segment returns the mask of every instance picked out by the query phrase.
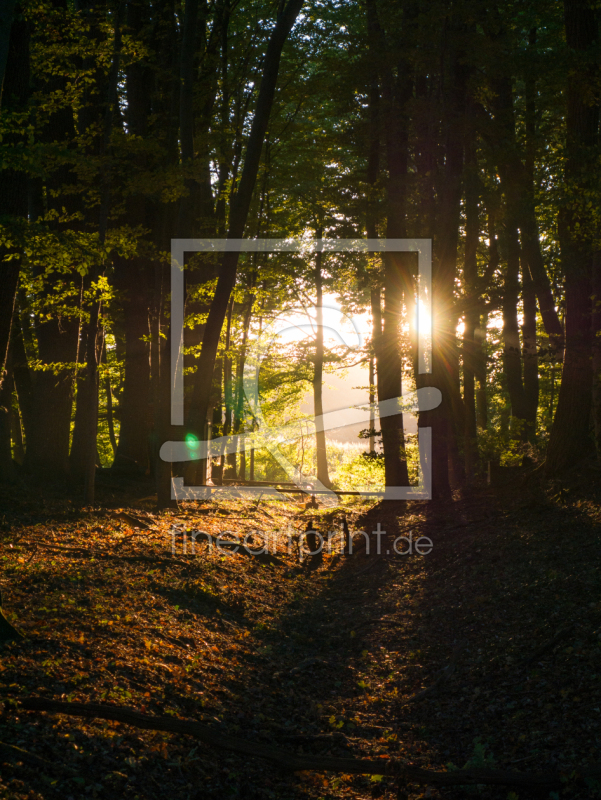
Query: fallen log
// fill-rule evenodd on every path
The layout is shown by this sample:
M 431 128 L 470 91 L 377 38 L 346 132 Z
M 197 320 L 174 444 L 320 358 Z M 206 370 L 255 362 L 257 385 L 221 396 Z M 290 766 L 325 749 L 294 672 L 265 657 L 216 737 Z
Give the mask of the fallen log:
M 220 732 L 218 728 L 193 721 L 164 716 L 152 716 L 126 708 L 102 704 L 72 703 L 37 697 L 19 699 L 20 707 L 26 711 L 44 712 L 91 719 L 101 719 L 124 723 L 139 728 L 189 735 L 213 747 L 248 756 L 266 759 L 289 771 L 309 771 L 351 774 L 373 774 L 393 776 L 401 782 L 435 786 L 493 785 L 527 789 L 539 789 L 552 790 L 562 786 L 562 773 L 532 773 L 487 769 L 467 769 L 442 772 L 422 768 L 388 758 L 356 759 L 291 753 L 271 745 L 231 736 Z M 576 771 L 572 774 L 581 780 L 601 778 L 601 766 Z

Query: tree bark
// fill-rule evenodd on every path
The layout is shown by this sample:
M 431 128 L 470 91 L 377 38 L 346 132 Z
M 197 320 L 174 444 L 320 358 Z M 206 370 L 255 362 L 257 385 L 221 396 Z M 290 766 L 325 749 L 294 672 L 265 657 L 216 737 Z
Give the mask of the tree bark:
M 316 327 L 314 373 L 313 378 L 314 414 L 316 418 L 323 416 L 323 399 L 322 395 L 323 381 L 324 346 L 323 325 L 323 299 L 322 252 L 318 251 L 315 256 L 316 317 Z M 331 489 L 332 485 L 329 476 L 327 456 L 326 435 L 323 429 L 318 429 L 315 434 L 316 444 L 317 478 L 326 488 Z M 322 229 L 317 231 L 316 239 L 322 239 Z
M 601 463 L 601 251 L 594 253 L 592 268 L 592 357 L 593 381 L 592 394 L 593 420 L 597 460 Z
M 379 71 L 382 90 L 382 120 L 384 124 L 388 178 L 386 186 L 387 238 L 404 238 L 407 234 L 406 216 L 409 133 L 408 126 L 407 105 L 412 95 L 413 87 L 409 65 L 403 61 L 399 66 L 399 75 L 396 79 L 386 56 L 386 42 L 378 18 L 375 2 L 369 2 L 367 6 L 369 39 L 373 59 Z M 384 293 L 383 330 L 374 343 L 376 347 L 378 374 L 377 390 L 379 403 L 401 396 L 403 364 L 401 352 L 401 325 L 403 300 L 413 296 L 412 262 L 410 254 L 385 252 L 384 257 Z M 407 486 L 409 481 L 404 445 L 403 414 L 380 418 L 383 448 L 386 487 Z M 376 117 L 371 124 L 379 124 Z
M 588 101 L 588 89 L 598 77 L 598 60 L 591 60 L 590 65 L 582 66 L 583 55 L 591 53 L 598 40 L 598 28 L 595 10 L 582 0 L 564 0 L 564 16 L 567 46 L 573 51 L 575 66 L 569 74 L 567 84 L 567 110 L 565 180 L 571 202 L 561 209 L 559 231 L 562 260 L 565 273 L 566 322 L 566 343 L 559 398 L 548 446 L 545 471 L 550 475 L 573 466 L 590 451 L 590 418 L 592 391 L 591 290 L 593 246 L 589 239 L 592 234 L 591 216 L 584 203 L 578 203 L 574 198 L 587 197 L 587 191 L 598 189 L 597 142 L 600 109 Z
M 15 473 L 12 455 L 11 441 L 12 415 L 12 389 L 13 383 L 10 368 L 10 352 L 7 361 L 7 374 L 0 389 L 0 482 L 4 483 L 12 481 Z
M 98 399 L 99 384 L 98 369 L 104 334 L 100 319 L 100 299 L 92 298 L 87 327 L 86 356 L 86 372 L 87 388 L 84 396 L 86 404 L 82 416 L 84 440 L 83 474 L 84 486 L 84 496 L 86 503 L 93 504 L 95 497 L 95 481 L 97 458 Z M 114 112 L 117 103 L 122 41 L 121 28 L 125 3 L 121 0 L 117 5 L 114 24 L 114 39 L 112 59 L 108 77 L 104 111 L 103 132 L 100 154 L 104 161 L 101 178 L 100 209 L 98 225 L 99 259 L 104 260 L 102 253 L 105 244 L 108 222 L 111 185 L 111 174 L 110 151 Z M 100 263 L 91 267 L 89 276 L 91 289 L 100 276 Z
M 9 51 L 11 30 L 16 3 L 15 0 L 1 0 L 0 5 L 0 105 L 2 101 L 3 87 L 7 63 L 9 56 Z
M 262 147 L 268 124 L 276 86 L 282 49 L 303 4 L 303 0 L 289 0 L 279 15 L 269 41 L 263 67 L 262 79 L 251 129 L 240 183 L 230 208 L 228 239 L 239 239 L 243 237 L 259 165 Z M 222 329 L 231 293 L 235 284 L 239 255 L 238 251 L 224 253 L 215 294 L 211 306 L 204 334 L 201 354 L 195 378 L 191 407 L 187 423 L 188 431 L 198 436 L 202 434 L 209 405 L 211 383 L 207 378 L 213 371 Z
M 0 48 L 4 48 L 8 39 L 8 50 L 3 53 L 0 49 L 0 59 L 4 58 L 5 67 L 2 100 L 2 110 L 19 112 L 26 110 L 29 93 L 30 60 L 29 53 L 30 32 L 28 23 L 21 18 L 14 19 L 11 24 L 7 21 L 12 18 L 12 11 L 20 12 L 20 5 L 15 8 L 14 4 L 6 3 L 0 10 Z M 0 390 L 2 385 L 10 339 L 10 334 L 17 290 L 21 255 L 18 248 L 1 246 L 0 251 Z M 26 173 L 9 168 L 1 170 L 2 190 L 0 194 L 0 216 L 11 218 L 15 221 L 27 219 L 27 180 Z M 3 139 L 3 145 L 23 146 L 26 134 L 6 134 Z
M 123 320 L 125 344 L 125 376 L 119 404 L 119 418 L 120 422 L 119 439 L 114 461 L 113 468 L 121 470 L 145 473 L 148 469 L 149 455 L 149 429 L 150 425 L 149 404 L 150 389 L 149 326 L 149 300 L 146 289 L 149 281 L 148 263 L 143 258 L 123 259 L 116 256 L 114 281 L 123 298 Z
M 522 338 L 523 375 L 524 397 L 524 409 L 527 426 L 525 434 L 529 440 L 534 441 L 536 429 L 539 395 L 539 386 L 536 323 L 536 295 L 527 263 L 522 262 L 522 291 L 523 313 Z
M 516 140 L 512 79 L 506 76 L 495 81 L 495 121 L 499 130 L 498 138 L 501 143 L 495 147 L 502 187 L 509 211 L 520 231 L 522 249 L 530 270 L 534 289 L 538 298 L 543 322 L 555 355 L 561 356 L 563 345 L 563 331 L 555 305 L 551 285 L 545 266 L 541 250 L 535 208 L 534 188 L 519 154 L 518 144 Z M 531 145 L 527 152 L 527 160 L 532 157 Z
M 523 429 L 526 423 L 526 415 L 524 391 L 522 376 L 522 364 L 518 317 L 519 281 L 519 273 L 520 253 L 517 227 L 507 208 L 507 217 L 504 230 L 503 241 L 505 253 L 506 269 L 504 282 L 502 307 L 503 315 L 503 367 L 505 383 L 510 397 L 511 407 L 511 415 L 518 420 L 519 437 L 523 437 Z
M 432 374 L 420 376 L 420 384 L 438 387 L 442 393 L 442 404 L 433 411 L 420 414 L 419 426 L 432 427 L 432 490 L 434 499 L 450 496 L 452 475 L 454 485 L 461 483 L 463 469 L 457 446 L 457 430 L 463 430 L 462 407 L 459 386 L 459 374 L 456 334 L 457 317 L 454 308 L 454 289 L 457 266 L 457 255 L 463 161 L 463 138 L 467 68 L 460 61 L 457 51 L 451 53 L 449 79 L 452 83 L 446 121 L 445 163 L 438 212 L 438 235 L 434 241 L 433 278 L 433 299 L 434 317 Z
M 463 341 L 463 397 L 465 409 L 464 440 L 465 464 L 466 477 L 468 481 L 473 481 L 477 455 L 476 397 L 475 388 L 476 357 L 476 331 L 480 321 L 479 302 L 477 287 L 478 272 L 477 267 L 477 249 L 479 241 L 479 211 L 478 206 L 479 194 L 478 169 L 475 142 L 473 135 L 468 139 L 466 158 L 465 197 L 466 231 L 465 238 L 464 291 L 466 302 Z

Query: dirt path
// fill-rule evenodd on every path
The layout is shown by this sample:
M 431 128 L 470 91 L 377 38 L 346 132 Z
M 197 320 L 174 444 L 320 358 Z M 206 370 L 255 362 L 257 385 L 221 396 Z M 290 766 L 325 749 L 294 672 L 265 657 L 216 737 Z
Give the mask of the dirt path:
M 143 519 L 151 531 L 133 527 L 141 509 L 124 509 L 125 515 L 76 511 L 56 500 L 41 509 L 24 501 L 18 509 L 8 507 L 2 539 L 4 609 L 28 638 L 5 646 L 0 659 L 0 693 L 7 700 L 0 740 L 48 762 L 48 769 L 1 747 L 1 798 L 103 797 L 174 798 L 357 798 L 397 796 L 391 779 L 306 773 L 286 775 L 266 764 L 211 750 L 183 736 L 138 731 L 118 723 L 94 722 L 13 711 L 10 698 L 33 696 L 108 703 L 215 724 L 216 730 L 302 752 L 361 757 L 404 757 L 419 766 L 440 769 L 449 764 L 534 770 L 569 767 L 599 761 L 601 618 L 599 499 L 594 486 L 576 487 L 570 493 L 514 487 L 500 492 L 483 491 L 445 506 L 429 503 L 347 510 L 351 530 L 383 530 L 381 557 L 363 552 L 359 535 L 354 556 L 327 555 L 299 564 L 295 546 L 286 551 L 286 536 L 306 528 L 308 513 L 295 506 L 225 504 Z M 280 535 L 276 560 L 218 552 L 200 544 L 194 557 L 170 533 L 173 523 L 233 539 L 253 530 Z M 430 537 L 434 546 L 428 555 L 395 555 L 392 540 L 408 533 Z M 465 797 L 467 791 L 408 786 L 406 797 Z M 341 521 L 313 511 L 315 526 L 325 533 Z M 473 797 L 508 798 L 508 790 L 477 789 Z M 590 796 L 569 787 L 564 796 Z

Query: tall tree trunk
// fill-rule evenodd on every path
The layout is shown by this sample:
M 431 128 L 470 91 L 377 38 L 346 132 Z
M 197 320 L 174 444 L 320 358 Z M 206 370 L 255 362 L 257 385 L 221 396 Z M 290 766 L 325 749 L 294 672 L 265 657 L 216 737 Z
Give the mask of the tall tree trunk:
M 316 318 L 315 355 L 313 381 L 314 413 L 315 418 L 323 416 L 323 400 L 322 396 L 323 380 L 324 347 L 323 324 L 323 287 L 322 264 L 322 252 L 318 251 L 315 255 Z M 316 429 L 316 445 L 317 479 L 330 490 L 332 485 L 329 476 L 327 456 L 326 435 L 324 429 Z M 322 239 L 322 230 L 318 229 L 316 239 Z
M 27 472 L 42 479 L 55 481 L 66 480 L 69 470 L 69 446 L 72 404 L 72 390 L 73 374 L 70 368 L 63 368 L 55 373 L 51 368 L 34 372 L 32 408 L 29 425 L 26 429 L 27 445 L 25 465 Z M 36 329 L 39 357 L 44 365 L 71 364 L 75 361 L 77 350 L 78 324 L 75 319 L 64 319 L 36 320 Z
M 3 87 L 7 63 L 9 56 L 10 38 L 13 19 L 16 4 L 15 0 L 1 0 L 0 5 L 0 104 L 2 100 Z
M 572 203 L 561 209 L 559 232 L 562 260 L 565 273 L 566 321 L 566 345 L 558 403 L 549 441 L 545 468 L 546 474 L 554 474 L 572 466 L 590 451 L 590 417 L 592 394 L 591 289 L 593 247 L 590 241 L 592 218 L 583 200 L 581 204 Z M 569 73 L 567 84 L 567 112 L 565 178 L 568 195 L 586 199 L 588 191 L 597 191 L 599 179 L 597 143 L 598 139 L 599 108 L 587 100 L 599 75 L 598 60 L 590 60 L 589 65 L 582 66 L 583 55 L 590 53 L 598 41 L 598 27 L 595 10 L 583 0 L 564 0 L 564 16 L 567 46 L 573 51 L 575 65 Z
M 44 314 L 33 317 L 37 352 L 42 368 L 33 370 L 32 391 L 30 397 L 33 412 L 27 417 L 28 427 L 27 434 L 28 444 L 24 467 L 29 475 L 46 482 L 65 482 L 69 472 L 69 446 L 71 421 L 73 372 L 71 366 L 76 359 L 78 334 L 77 307 L 65 300 L 71 307 L 64 313 L 56 309 L 50 318 Z M 69 294 L 73 287 L 60 272 L 34 267 L 34 274 L 41 283 L 39 300 L 52 302 L 53 295 Z M 44 141 L 61 141 L 73 134 L 72 114 L 66 115 L 59 111 L 51 116 L 48 128 L 41 134 Z M 39 181 L 29 181 L 29 220 L 35 223 L 43 214 L 43 187 Z M 48 178 L 46 190 L 52 204 L 52 196 L 59 193 L 61 182 L 70 178 L 67 168 L 61 168 Z
M 20 16 L 20 6 L 11 9 L 11 4 L 7 3 L 0 10 L 0 21 L 3 26 L 0 30 L 0 48 L 5 47 L 8 38 L 8 53 L 0 51 L 0 58 L 4 58 L 5 66 L 2 105 L 3 111 L 14 112 L 25 111 L 30 91 L 29 83 L 30 71 L 29 44 L 30 35 L 28 23 Z M 18 249 L 1 245 L 0 250 L 0 389 L 2 385 L 8 351 L 19 275 L 20 253 Z M 8 168 L 1 171 L 2 190 L 0 194 L 0 216 L 24 220 L 27 216 L 27 173 Z M 3 145 L 23 146 L 26 134 L 4 134 Z M 15 18 L 11 26 L 8 21 L 15 9 Z M 7 25 L 10 31 L 8 35 Z
M 477 287 L 478 272 L 477 267 L 477 249 L 479 241 L 479 212 L 478 208 L 479 194 L 478 169 L 476 153 L 476 145 L 473 135 L 468 138 L 466 158 L 465 197 L 466 231 L 465 239 L 464 290 L 466 303 L 463 342 L 463 375 L 465 415 L 464 438 L 466 479 L 473 481 L 477 454 L 476 398 L 475 389 L 476 355 L 476 331 L 480 323 L 479 299 Z
M 555 305 L 550 281 L 545 267 L 540 244 L 535 208 L 534 187 L 520 156 L 518 143 L 516 139 L 512 81 L 510 77 L 505 76 L 495 81 L 495 121 L 499 129 L 499 138 L 502 145 L 495 145 L 502 188 L 509 211 L 520 231 L 522 249 L 530 270 L 544 325 L 555 353 L 560 355 L 563 347 L 563 331 Z M 527 149 L 527 161 L 532 158 L 532 144 Z
M 198 186 L 197 182 L 187 175 L 191 170 L 194 157 L 194 113 L 195 109 L 193 93 L 194 81 L 194 58 L 196 50 L 199 4 L 199 0 L 187 0 L 184 9 L 183 29 L 181 45 L 180 68 L 180 139 L 182 168 L 185 176 L 186 195 L 180 198 L 178 222 L 178 237 L 191 237 L 193 228 L 193 210 L 196 205 L 196 201 Z
M 103 342 L 103 331 L 100 319 L 100 299 L 93 298 L 90 306 L 86 347 L 86 378 L 87 382 L 85 414 L 83 419 L 85 447 L 83 470 L 85 502 L 93 505 L 95 497 L 95 479 L 97 459 L 98 397 L 99 385 L 98 368 Z M 99 223 L 98 223 L 99 257 L 103 259 L 102 253 L 105 243 L 108 223 L 111 183 L 110 151 L 114 112 L 117 104 L 122 40 L 121 27 L 125 5 L 124 0 L 119 0 L 115 16 L 113 53 L 109 72 L 104 116 L 103 133 L 100 153 L 105 162 L 101 179 Z M 95 264 L 90 271 L 91 287 L 100 276 L 100 264 Z
M 504 281 L 502 309 L 503 313 L 503 368 L 506 387 L 510 397 L 512 417 L 518 420 L 519 436 L 523 437 L 526 420 L 526 413 L 524 391 L 522 376 L 522 363 L 518 316 L 519 282 L 520 249 L 517 228 L 515 222 L 511 217 L 508 208 L 503 238 L 506 266 L 506 272 Z
M 539 396 L 539 387 L 536 324 L 536 295 L 528 266 L 522 260 L 522 290 L 523 312 L 522 339 L 523 375 L 524 397 L 524 407 L 526 426 L 525 437 L 534 442 L 535 437 Z
M 246 359 L 248 338 L 250 327 L 254 297 L 253 291 L 256 278 L 256 258 L 255 260 L 255 268 L 251 277 L 249 288 L 249 295 L 246 302 L 246 307 L 244 312 L 242 341 L 236 371 L 235 411 L 234 420 L 234 433 L 239 434 L 242 429 L 244 421 L 244 392 L 243 388 L 244 372 Z M 240 464 L 239 477 L 244 481 L 246 476 L 246 454 L 244 448 L 240 455 Z
M 211 438 L 213 439 L 222 435 L 223 415 L 223 394 L 222 390 L 223 382 L 223 358 L 219 356 L 216 360 L 213 375 L 211 391 L 210 404 L 212 409 L 211 428 Z M 214 458 L 210 462 L 210 467 L 211 479 L 215 485 L 222 485 L 223 467 L 220 459 L 219 464 Z
M 369 393 L 368 393 L 370 408 L 369 433 L 369 453 L 375 453 L 375 411 L 374 407 L 375 399 L 375 358 L 372 354 L 369 359 Z
M 369 39 L 373 59 L 380 73 L 382 89 L 382 120 L 385 127 L 386 157 L 388 170 L 387 191 L 387 224 L 386 235 L 388 239 L 404 238 L 407 234 L 406 214 L 409 135 L 407 105 L 412 96 L 413 86 L 409 65 L 403 61 L 399 64 L 398 77 L 394 75 L 386 55 L 386 43 L 377 15 L 376 4 L 372 1 L 367 4 Z M 403 301 L 413 295 L 412 260 L 410 254 L 386 252 L 384 256 L 384 304 L 382 333 L 375 340 L 378 368 L 378 401 L 381 402 L 401 396 L 403 365 L 401 351 L 401 325 Z M 409 480 L 404 441 L 403 414 L 380 418 L 383 448 L 386 487 L 408 486 Z
M 146 289 L 149 270 L 146 260 L 142 258 L 124 259 L 116 256 L 114 281 L 123 298 L 123 320 L 125 344 L 125 375 L 119 406 L 119 418 L 120 422 L 119 439 L 114 461 L 113 468 L 145 473 L 148 467 L 149 453 L 149 433 L 150 421 L 149 406 L 150 384 L 150 366 L 148 337 L 149 333 L 149 300 Z
M 376 190 L 380 169 L 380 100 L 377 65 L 375 55 L 377 43 L 369 39 L 373 62 L 371 67 L 372 75 L 369 98 L 369 152 L 367 168 L 367 187 L 366 230 L 368 239 L 378 239 Z M 380 341 L 382 333 L 382 321 L 380 280 L 379 276 L 372 278 L 372 286 L 370 292 L 370 299 L 372 322 L 371 356 L 369 362 L 369 386 L 370 420 L 369 453 L 375 452 L 375 414 L 374 405 L 377 391 L 376 380 L 378 358 L 380 351 Z M 373 255 L 372 259 L 380 261 L 380 255 Z M 368 16 L 373 29 L 375 20 Z M 368 6 L 368 15 L 371 13 Z
M 597 250 L 594 254 L 592 268 L 592 335 L 593 339 L 592 344 L 593 348 L 592 353 L 593 385 L 592 390 L 593 420 L 597 460 L 601 463 L 601 251 Z
M 485 431 L 488 426 L 487 366 L 487 356 L 486 341 L 488 320 L 488 312 L 484 311 L 480 316 L 475 338 L 477 343 L 477 353 L 475 367 L 478 384 L 476 397 L 477 417 L 477 425 L 479 429 Z M 489 245 L 488 262 L 486 270 L 486 279 L 493 278 L 499 267 L 499 257 L 498 242 L 496 230 L 496 210 L 491 207 L 487 207 L 487 218 Z
M 445 164 L 438 210 L 438 235 L 434 241 L 433 278 L 433 302 L 434 316 L 432 353 L 433 357 L 432 374 L 419 376 L 421 385 L 431 385 L 439 388 L 442 394 L 442 404 L 433 411 L 420 414 L 419 427 L 432 427 L 432 490 L 434 498 L 447 497 L 451 491 L 450 475 L 455 485 L 462 480 L 463 465 L 460 461 L 457 440 L 458 429 L 463 430 L 462 406 L 459 388 L 459 374 L 456 334 L 457 319 L 454 307 L 454 289 L 457 266 L 457 255 L 463 161 L 464 118 L 467 69 L 460 61 L 457 52 L 452 52 L 451 65 L 448 78 L 452 84 L 446 121 Z
M 224 415 L 224 419 L 223 436 L 228 436 L 232 433 L 234 420 L 234 399 L 232 367 L 231 342 L 232 312 L 233 314 L 233 297 L 230 301 L 227 317 L 225 350 L 223 358 L 223 365 Z M 222 458 L 222 469 L 227 463 L 227 477 L 231 477 L 235 478 L 237 474 L 237 453 L 230 453 L 224 458 Z
M 289 0 L 279 15 L 269 40 L 263 67 L 261 83 L 245 156 L 244 165 L 239 186 L 230 206 L 228 240 L 239 239 L 243 237 L 259 165 L 262 147 L 268 124 L 276 86 L 282 49 L 303 4 L 303 0 Z M 239 254 L 238 250 L 224 253 L 215 294 L 211 306 L 204 334 L 201 355 L 195 377 L 192 400 L 187 426 L 188 430 L 198 436 L 202 433 L 209 405 L 211 384 L 206 378 L 213 373 L 220 338 L 230 296 L 235 284 Z
M 13 414 L 12 409 L 12 392 L 13 382 L 10 367 L 10 350 L 7 362 L 7 374 L 0 389 L 0 482 L 6 483 L 13 480 L 15 473 L 11 445 L 12 421 Z

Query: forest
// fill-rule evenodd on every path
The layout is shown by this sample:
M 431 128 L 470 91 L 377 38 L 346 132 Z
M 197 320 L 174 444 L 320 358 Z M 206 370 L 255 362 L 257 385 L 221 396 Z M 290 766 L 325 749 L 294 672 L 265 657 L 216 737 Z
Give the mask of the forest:
M 596 0 L 431 0 L 0 0 L 0 799 L 68 797 L 288 798 L 589 798 L 600 792 L 601 580 L 598 576 L 601 509 L 601 10 Z

